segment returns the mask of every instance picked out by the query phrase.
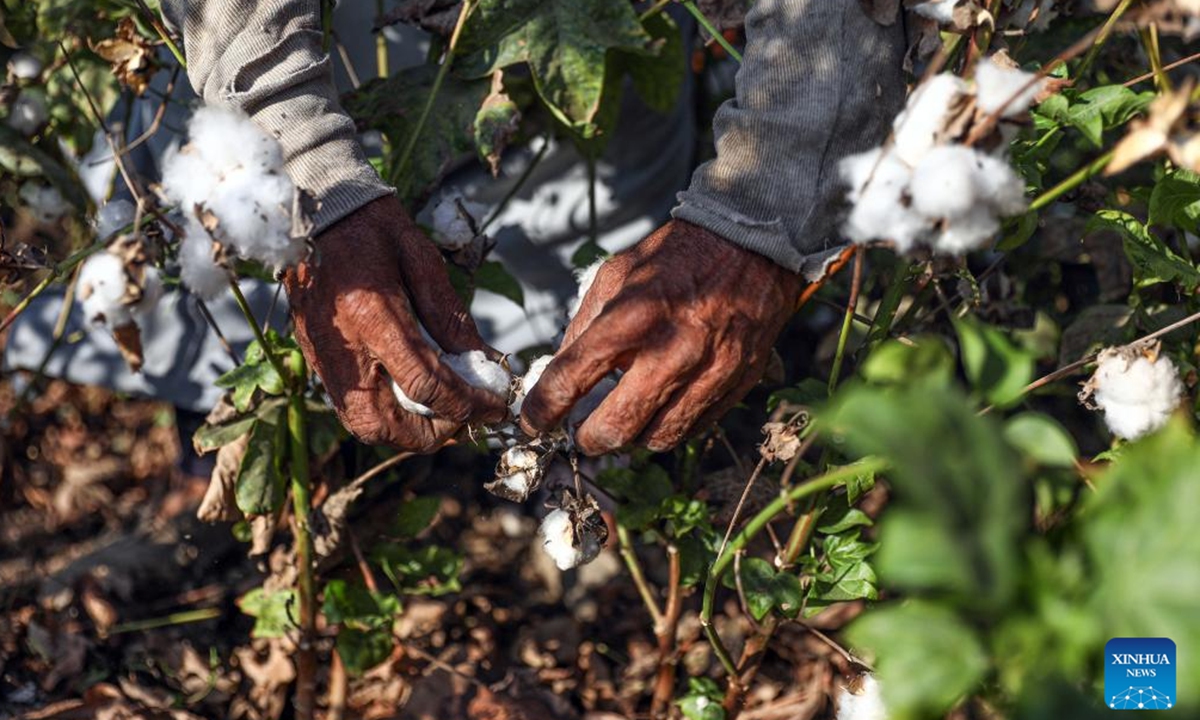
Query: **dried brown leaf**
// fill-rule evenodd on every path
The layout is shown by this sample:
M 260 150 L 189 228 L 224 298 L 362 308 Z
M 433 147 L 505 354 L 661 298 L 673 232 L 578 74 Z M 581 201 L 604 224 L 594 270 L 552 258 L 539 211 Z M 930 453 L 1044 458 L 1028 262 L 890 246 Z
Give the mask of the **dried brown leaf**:
M 197 516 L 201 521 L 213 523 L 222 521 L 231 522 L 243 519 L 243 515 L 236 503 L 236 481 L 242 460 L 248 448 L 250 436 L 248 432 L 218 450 L 208 488 L 197 511 Z M 223 406 L 219 403 L 213 413 Z
M 129 366 L 132 372 L 137 373 L 141 370 L 144 360 L 139 327 L 131 321 L 113 329 L 113 336 L 119 350 Z
M 115 37 L 95 44 L 93 48 L 94 52 L 109 63 L 119 81 L 140 96 L 148 87 L 150 78 L 158 67 L 153 48 L 147 40 L 139 35 L 132 18 L 125 18 L 119 23 Z

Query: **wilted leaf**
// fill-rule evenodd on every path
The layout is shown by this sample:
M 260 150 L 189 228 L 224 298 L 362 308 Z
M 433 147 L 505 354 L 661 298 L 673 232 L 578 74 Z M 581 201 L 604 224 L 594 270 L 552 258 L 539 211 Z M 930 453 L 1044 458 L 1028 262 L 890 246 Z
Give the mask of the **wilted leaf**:
M 136 322 L 130 321 L 120 326 L 113 328 L 113 337 L 120 352 L 133 373 L 139 373 L 143 364 L 143 351 L 141 341 L 140 330 Z
M 759 448 L 762 457 L 769 462 L 787 462 L 794 458 L 801 448 L 802 442 L 799 436 L 797 427 L 791 423 L 775 422 L 770 422 L 763 425 L 762 431 L 766 438 Z
M 292 618 L 297 614 L 295 589 L 288 589 L 269 592 L 260 587 L 249 591 L 238 600 L 238 605 L 242 612 L 256 619 L 251 635 L 255 638 L 269 638 L 282 637 L 297 627 Z
M 246 432 L 234 440 L 220 447 L 217 453 L 208 488 L 197 511 L 197 517 L 202 521 L 212 523 L 225 521 L 231 522 L 243 519 L 243 515 L 237 506 L 236 493 L 237 476 L 249 443 L 250 435 Z M 248 418 L 252 424 L 254 418 Z
M 249 435 L 248 446 L 238 471 L 236 493 L 237 506 L 245 515 L 269 515 L 282 505 L 286 490 L 286 478 L 283 471 L 283 457 L 287 443 L 286 426 L 280 417 L 260 419 L 253 427 Z
M 136 95 L 142 95 L 148 86 L 150 78 L 157 68 L 154 49 L 147 40 L 141 37 L 132 18 L 124 18 L 118 26 L 116 36 L 97 43 L 93 48 L 96 53 L 111 64 L 113 72 L 121 83 L 133 90 Z

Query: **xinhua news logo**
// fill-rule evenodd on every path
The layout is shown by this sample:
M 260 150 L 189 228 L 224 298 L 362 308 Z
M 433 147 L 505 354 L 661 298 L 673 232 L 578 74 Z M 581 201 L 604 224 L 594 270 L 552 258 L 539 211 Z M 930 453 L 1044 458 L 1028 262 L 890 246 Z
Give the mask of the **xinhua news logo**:
M 1169 710 L 1177 704 L 1176 689 L 1176 646 L 1172 640 L 1165 638 L 1113 638 L 1106 645 L 1105 698 L 1108 708 L 1118 710 Z

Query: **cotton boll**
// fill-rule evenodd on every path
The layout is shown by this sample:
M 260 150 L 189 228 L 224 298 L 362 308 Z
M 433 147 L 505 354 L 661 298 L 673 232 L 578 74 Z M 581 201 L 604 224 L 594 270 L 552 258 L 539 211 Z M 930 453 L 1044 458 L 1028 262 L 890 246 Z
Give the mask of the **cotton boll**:
M 53 223 L 60 219 L 70 210 L 71 206 L 54 186 L 31 181 L 21 186 L 18 195 L 19 199 L 27 206 L 39 222 L 46 224 Z
M 958 145 L 936 147 L 924 157 L 914 170 L 910 184 L 913 208 L 929 218 L 953 217 L 967 213 L 975 203 L 975 176 L 978 171 L 976 157 L 977 153 L 973 149 Z
M 101 239 L 108 238 L 134 222 L 136 213 L 136 209 L 133 203 L 124 199 L 118 199 L 109 202 L 100 207 L 95 218 L 96 236 Z
M 142 281 L 142 298 L 133 308 L 134 318 L 139 317 L 153 310 L 164 294 L 164 287 L 161 276 L 157 268 L 148 265 L 144 270 L 144 275 Z
M 524 502 L 541 484 L 544 474 L 545 463 L 542 455 L 530 445 L 518 445 L 509 448 L 502 454 L 496 469 L 496 479 L 484 486 L 488 491 L 497 496 L 513 502 Z M 552 449 L 544 452 L 552 453 Z
M 10 126 L 26 137 L 34 136 L 47 121 L 47 109 L 44 101 L 40 96 L 29 93 L 23 93 L 10 105 L 9 114 L 7 120 Z
M 837 704 L 838 708 L 837 720 L 884 720 L 888 717 L 887 712 L 882 700 L 882 695 L 879 683 L 873 674 L 868 673 L 863 676 L 859 694 L 852 693 L 845 687 L 839 688 Z
M 573 319 L 577 313 L 579 308 L 591 287 L 601 267 L 608 258 L 600 258 L 582 270 L 576 272 L 576 276 L 578 287 L 577 293 L 569 304 L 568 313 L 568 317 Z
M 952 22 L 954 9 L 960 0 L 930 0 L 916 5 L 911 8 L 916 14 L 933 20 L 941 24 L 948 24 Z
M 100 252 L 90 256 L 81 268 L 77 282 L 78 293 L 86 320 L 93 325 L 115 327 L 123 325 L 132 319 L 131 309 L 122 303 L 128 287 L 128 280 L 123 262 L 117 256 L 107 252 Z
M 941 253 L 957 255 L 978 249 L 990 240 L 999 230 L 1000 224 L 989 208 L 982 204 L 974 207 L 967 213 L 947 220 L 944 229 L 932 242 L 934 250 Z
M 194 113 L 188 127 L 190 144 L 217 173 L 222 175 L 238 167 L 244 167 L 254 173 L 283 172 L 283 153 L 279 142 L 260 128 L 245 114 L 214 106 L 201 107 Z
M 1128 440 L 1136 439 L 1163 427 L 1183 397 L 1184 389 L 1176 368 L 1171 360 L 1153 350 L 1149 353 L 1127 348 L 1109 348 L 1099 354 L 1097 370 L 1086 386 L 1093 392 L 1092 398 L 1098 408 L 1104 411 L 1105 422 L 1114 434 Z
M 229 271 L 218 264 L 214 256 L 213 242 L 193 218 L 187 225 L 187 233 L 180 243 L 178 257 L 181 270 L 181 279 L 186 287 L 203 300 L 212 300 L 229 288 L 230 276 Z
M 164 153 L 161 184 L 164 192 L 171 201 L 178 203 L 185 215 L 190 218 L 193 214 L 194 207 L 205 202 L 218 182 L 220 176 L 204 159 L 199 152 L 190 147 L 178 148 L 171 147 Z
M 257 260 L 277 270 L 295 263 L 300 259 L 304 249 L 303 240 L 291 238 L 291 204 L 295 188 L 286 176 L 271 173 L 265 174 L 246 168 L 234 168 L 214 188 L 205 202 L 205 207 L 216 215 L 219 223 L 215 233 L 234 247 L 241 256 Z
M 434 416 L 433 410 L 427 406 L 411 399 L 397 383 L 393 380 L 392 389 L 394 394 L 402 409 L 408 412 L 429 418 Z
M 40 60 L 30 53 L 26 51 L 20 51 L 11 55 L 7 65 L 8 71 L 13 77 L 23 80 L 33 80 L 40 76 L 43 66 Z
M 966 94 L 966 83 L 953 74 L 939 74 L 917 87 L 909 97 L 905 110 L 898 115 L 894 123 L 894 150 L 902 160 L 910 166 L 915 166 L 934 145 L 938 134 L 943 131 L 953 103 Z
M 979 61 L 976 66 L 975 75 L 977 107 L 983 112 L 990 114 L 998 112 L 1003 106 L 1002 117 L 1011 117 L 1025 113 L 1045 84 L 1045 79 L 1036 80 L 1034 75 L 1015 68 L 1005 67 L 989 58 Z
M 510 411 L 515 417 L 520 415 L 524 400 L 529 391 L 536 385 L 545 370 L 553 359 L 554 355 L 543 355 L 531 362 L 525 374 L 517 380 L 513 389 L 512 399 L 510 403 Z
M 543 541 L 543 547 L 559 569 L 565 571 L 591 561 L 599 554 L 600 546 L 596 539 L 587 534 L 577 537 L 570 513 L 563 509 L 556 509 L 547 515 L 540 526 L 539 533 Z
M 488 359 L 483 351 L 469 351 L 458 355 L 444 355 L 441 360 L 452 369 L 469 384 L 474 387 L 483 389 L 507 399 L 512 383 L 512 378 L 509 372 L 501 365 Z

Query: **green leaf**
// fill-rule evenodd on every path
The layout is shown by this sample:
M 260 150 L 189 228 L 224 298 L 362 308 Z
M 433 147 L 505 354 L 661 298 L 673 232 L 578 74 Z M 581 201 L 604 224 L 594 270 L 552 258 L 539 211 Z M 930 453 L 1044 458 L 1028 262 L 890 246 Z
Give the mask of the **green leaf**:
M 523 308 L 524 304 L 524 293 L 521 284 L 497 261 L 484 261 L 475 272 L 475 286 L 479 289 L 490 291 L 506 298 Z
M 420 496 L 404 502 L 400 507 L 395 526 L 396 533 L 401 537 L 411 538 L 416 536 L 431 525 L 438 512 L 441 502 L 441 498 L 436 496 Z
M 359 676 L 388 659 L 392 653 L 394 642 L 390 629 L 361 630 L 344 627 L 338 633 L 336 644 L 338 653 L 348 673 L 352 676 Z
M 596 243 L 589 239 L 580 245 L 573 253 L 570 260 L 572 267 L 579 269 L 583 269 L 589 266 L 598 260 L 609 257 L 609 253 Z
M 877 608 L 863 615 L 848 627 L 847 636 L 856 648 L 869 648 L 877 656 L 876 665 L 885 703 L 893 720 L 940 717 L 962 696 L 973 691 L 981 681 L 987 668 L 987 659 L 982 644 L 971 628 L 947 608 L 922 601 L 914 601 L 903 604 Z
M 864 473 L 847 480 L 845 487 L 847 491 L 847 502 L 852 505 L 864 494 L 870 491 L 875 485 L 875 477 L 874 473 Z
M 1030 352 L 1011 343 L 1003 332 L 969 317 L 954 320 L 954 325 L 960 341 L 962 362 L 968 378 L 975 389 L 979 390 L 990 403 L 1002 407 L 1012 404 L 1022 396 L 1023 388 L 1031 381 L 1034 368 L 1034 357 Z
M 799 612 L 803 597 L 800 581 L 798 575 L 785 571 L 779 572 L 766 560 L 759 558 L 746 558 L 737 563 L 742 586 L 749 612 L 756 621 L 760 621 L 773 610 L 778 610 L 784 617 L 793 617 Z M 736 588 L 737 579 L 730 573 L 723 578 L 723 584 L 731 588 Z
M 1097 212 L 1087 225 L 1085 231 L 1108 230 L 1115 231 L 1122 237 L 1125 253 L 1133 266 L 1138 288 L 1165 282 L 1177 282 L 1190 293 L 1200 286 L 1200 273 L 1190 261 L 1177 255 L 1133 216 L 1117 210 L 1106 209 Z
M 954 360 L 942 338 L 926 336 L 914 339 L 912 344 L 892 340 L 880 344 L 868 357 L 861 369 L 862 376 L 870 382 L 878 384 L 907 384 L 913 382 L 929 380 L 944 385 L 950 383 L 954 373 Z
M 401 174 L 398 164 L 400 156 L 416 129 L 420 115 L 432 91 L 437 69 L 434 65 L 422 65 L 403 70 L 385 79 L 371 80 L 345 98 L 343 105 L 360 126 L 382 132 L 389 140 L 392 149 L 385 178 L 396 187 L 401 198 L 410 204 L 430 191 L 457 160 L 476 154 L 475 133 L 476 116 L 491 87 L 488 80 L 463 81 L 452 73 L 446 76 L 435 98 L 408 165 Z
M 873 561 L 883 583 L 905 590 L 949 592 L 949 599 L 981 611 L 1004 606 L 1016 591 L 1020 568 L 1016 544 L 1027 523 L 1029 489 L 1021 474 L 1017 455 L 1005 444 L 997 419 L 978 415 L 975 406 L 955 388 L 920 382 L 910 387 L 875 388 L 859 384 L 840 389 L 831 407 L 817 419 L 822 433 L 856 453 L 877 455 L 893 464 L 888 476 L 894 495 L 888 509 L 878 521 L 879 550 Z
M 1049 417 L 1038 413 L 1028 412 L 1015 416 L 1007 421 L 1004 428 L 1005 439 L 1013 446 L 1041 465 L 1048 467 L 1073 467 L 1078 451 L 1073 439 L 1056 421 Z
M 287 447 L 287 428 L 281 416 L 271 419 L 260 419 L 253 425 L 247 450 L 239 467 L 235 493 L 238 508 L 246 515 L 270 515 L 282 505 L 286 490 L 286 479 L 283 469 L 283 460 Z
M 1080 94 L 1074 103 L 1072 102 L 1060 119 L 1076 128 L 1097 148 L 1102 147 L 1104 131 L 1124 124 L 1135 115 L 1145 109 L 1155 96 L 1153 92 L 1136 93 L 1120 85 L 1109 85 L 1091 89 Z
M 709 678 L 688 678 L 688 693 L 676 702 L 685 718 L 689 720 L 725 720 L 726 714 L 722 706 L 723 694 L 716 682 Z
M 463 560 L 461 556 L 448 548 L 429 546 L 413 549 L 394 544 L 377 547 L 372 554 L 373 559 L 379 564 L 398 592 L 412 594 L 422 594 L 437 596 L 461 590 L 460 576 Z
M 251 354 L 248 349 L 244 363 L 220 376 L 214 383 L 219 387 L 232 390 L 232 403 L 239 412 L 247 412 L 250 408 L 256 390 L 262 390 L 267 396 L 283 394 L 285 388 L 284 383 L 272 364 L 264 358 L 256 361 L 251 360 Z
M 327 621 L 332 624 L 347 624 L 353 627 L 370 628 L 389 626 L 394 618 L 401 610 L 400 600 L 395 596 L 378 592 L 372 593 L 363 586 L 336 579 L 327 583 L 324 592 L 323 612 Z
M 878 599 L 877 580 L 874 570 L 868 562 L 860 561 L 827 573 L 821 573 L 816 576 L 810 592 L 809 610 L 818 610 L 822 607 L 834 602 L 842 602 L 861 599 L 872 600 Z
M 223 424 L 215 425 L 205 424 L 196 431 L 193 436 L 193 445 L 197 453 L 201 454 L 221 448 L 236 440 L 251 430 L 252 425 L 257 421 L 257 415 L 243 415 Z
M 1200 232 L 1200 175 L 1184 170 L 1176 170 L 1159 180 L 1154 186 L 1149 203 L 1149 225 L 1175 226 L 1192 233 Z
M 271 638 L 282 637 L 297 628 L 292 618 L 296 611 L 296 594 L 294 589 L 279 590 L 269 593 L 261 588 L 256 588 L 243 595 L 238 604 L 243 613 L 257 619 L 251 634 L 252 638 Z
M 479 158 L 489 169 L 494 177 L 498 175 L 501 156 L 518 129 L 521 113 L 516 103 L 494 84 L 492 90 L 483 101 L 474 119 L 473 126 L 474 140 Z
M 1200 623 L 1196 623 L 1195 598 L 1200 597 L 1200 534 L 1195 531 L 1195 509 L 1200 506 L 1200 446 L 1188 422 L 1177 416 L 1163 429 L 1125 447 L 1108 472 L 1097 480 L 1098 492 L 1089 496 L 1083 515 L 1082 536 L 1095 573 L 1094 584 L 1086 594 L 1088 614 L 1105 630 L 1100 643 L 1111 637 L 1169 637 L 1181 648 L 1200 647 Z M 1177 680 L 1180 687 L 1196 687 L 1200 682 L 1200 662 L 1185 660 L 1181 651 Z
M 556 118 L 584 138 L 593 137 L 596 129 L 594 121 L 600 108 L 609 50 L 621 50 L 632 53 L 649 53 L 653 38 L 642 28 L 632 4 L 607 0 L 482 0 L 464 30 L 460 43 L 462 54 L 459 70 L 470 77 L 482 77 L 520 62 L 528 65 L 537 94 Z
M 847 495 L 836 495 L 831 498 L 819 518 L 818 531 L 828 535 L 837 534 L 854 527 L 872 525 L 872 520 L 861 510 L 851 507 Z

